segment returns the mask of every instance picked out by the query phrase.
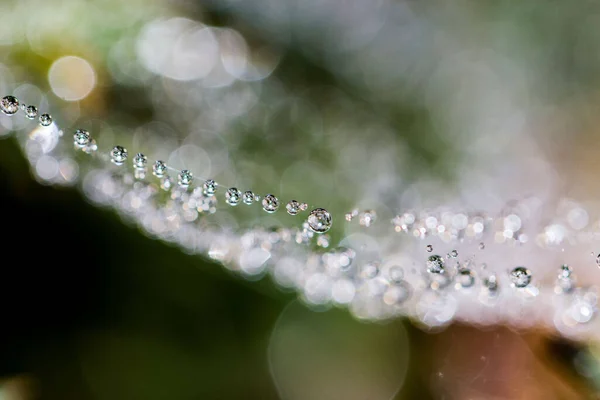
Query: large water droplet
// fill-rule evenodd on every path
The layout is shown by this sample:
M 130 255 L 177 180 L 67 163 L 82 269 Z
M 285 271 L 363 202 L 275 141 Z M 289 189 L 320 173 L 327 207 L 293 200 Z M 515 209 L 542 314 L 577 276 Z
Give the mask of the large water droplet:
M 124 147 L 118 145 L 113 147 L 110 154 L 111 160 L 114 164 L 118 165 L 122 165 L 125 160 L 126 160 L 128 156 L 128 152 L 127 151 Z
M 211 179 L 207 180 L 203 183 L 203 188 L 204 192 L 208 195 L 214 195 L 216 191 L 217 187 L 217 185 L 215 181 Z
M 133 160 L 133 164 L 134 168 L 139 169 L 144 169 L 146 166 L 147 162 L 147 158 L 144 154 L 140 153 L 138 153 L 134 156 Z
M 153 169 L 153 173 L 156 177 L 161 178 L 164 176 L 167 170 L 167 166 L 164 161 L 158 160 L 154 162 Z
M 289 215 L 297 215 L 299 212 L 304 211 L 309 207 L 306 203 L 301 203 L 295 200 L 292 200 L 286 205 L 286 209 Z
M 255 196 L 253 192 L 251 191 L 245 191 L 242 196 L 242 200 L 244 203 L 245 204 L 249 205 L 253 204 L 255 200 Z
M 276 196 L 275 196 L 271 194 L 268 194 L 263 198 L 262 203 L 263 208 L 266 212 L 271 213 L 276 212 L 279 207 L 279 201 Z
M 309 216 L 307 220 L 309 228 L 314 232 L 318 233 L 322 233 L 326 232 L 331 228 L 332 224 L 332 218 L 330 213 L 326 210 L 322 208 L 318 208 L 311 211 Z
M 29 105 L 24 109 L 25 115 L 28 119 L 32 120 L 36 118 L 38 114 L 38 108 L 32 105 Z
M 4 114 L 9 115 L 14 115 L 19 109 L 19 102 L 17 98 L 13 96 L 4 96 L 0 101 L 0 109 Z
M 41 126 L 46 126 L 44 127 L 51 125 L 53 120 L 52 121 L 52 117 L 48 114 L 46 113 L 42 114 L 41 114 L 39 118 L 39 122 Z
M 242 194 L 241 193 L 237 188 L 233 187 L 228 189 L 225 194 L 226 201 L 229 205 L 234 206 L 236 206 L 240 202 Z
M 428 273 L 440 274 L 444 273 L 445 269 L 445 265 L 444 261 L 442 257 L 438 255 L 433 255 L 428 257 L 426 264 Z
M 90 140 L 90 135 L 88 131 L 80 129 L 76 130 L 73 136 L 74 142 L 75 145 L 79 147 L 83 147 L 89 144 Z
M 182 170 L 178 175 L 178 184 L 181 186 L 186 187 L 190 185 L 192 183 L 193 179 L 193 175 L 191 171 L 187 170 Z
M 513 269 L 510 273 L 510 279 L 514 287 L 518 288 L 522 288 L 527 287 L 530 283 L 532 278 L 529 270 L 524 267 L 520 266 Z

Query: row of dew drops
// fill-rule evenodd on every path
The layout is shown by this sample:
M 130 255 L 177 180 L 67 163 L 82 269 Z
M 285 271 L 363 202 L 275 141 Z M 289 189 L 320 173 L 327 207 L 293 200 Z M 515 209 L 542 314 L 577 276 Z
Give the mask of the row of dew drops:
M 33 120 L 38 116 L 37 106 L 21 104 L 16 97 L 9 95 L 0 99 L 0 111 L 9 116 L 15 115 L 19 110 L 23 111 L 27 118 Z M 331 214 L 324 208 L 315 208 L 310 212 L 306 222 L 310 230 L 316 233 L 324 233 L 330 230 L 333 222 Z M 236 206 L 241 202 L 247 205 L 260 201 L 260 197 L 250 190 L 243 192 L 232 186 L 225 191 L 225 201 L 231 206 Z M 98 148 L 96 142 L 87 130 L 77 129 L 73 136 L 75 146 L 89 154 L 94 153 Z M 112 148 L 109 155 L 112 163 L 119 166 L 124 164 L 128 158 L 128 152 L 126 148 L 118 145 Z M 267 194 L 262 199 L 262 208 L 268 213 L 274 213 L 279 209 L 280 203 L 279 199 L 273 194 Z M 195 175 L 189 170 L 178 171 L 177 180 L 180 187 L 187 189 L 192 183 Z M 288 214 L 295 215 L 308 209 L 308 204 L 295 200 L 290 200 L 285 207 Z M 152 172 L 158 178 L 165 178 L 169 168 L 164 161 L 156 160 L 152 167 Z M 147 170 L 148 159 L 143 153 L 138 153 L 133 158 L 133 167 L 137 170 Z M 203 192 L 209 196 L 215 195 L 219 184 L 210 178 L 203 182 Z M 39 116 L 39 122 L 41 126 L 47 127 L 51 125 L 53 121 L 50 114 L 44 113 Z
M 38 116 L 37 106 L 21 104 L 17 98 L 11 95 L 3 97 L 0 101 L 0 111 L 9 116 L 15 115 L 20 109 L 28 119 L 33 120 Z M 332 227 L 332 216 L 328 211 L 322 208 L 315 208 L 310 212 L 306 222 L 311 231 L 318 233 L 325 233 Z M 231 206 L 236 206 L 240 203 L 250 205 L 261 200 L 259 196 L 250 190 L 243 192 L 232 186 L 225 191 L 225 201 Z M 73 135 L 74 145 L 88 154 L 94 153 L 97 149 L 97 144 L 88 131 L 77 129 Z M 532 274 L 528 269 L 522 266 L 517 266 L 509 272 L 511 286 L 520 289 L 528 287 L 532 280 Z M 567 265 L 562 265 L 559 270 L 556 288 L 557 293 L 566 293 L 571 291 L 574 287 L 572 268 Z M 475 284 L 475 275 L 468 263 L 464 264 L 458 263 L 456 269 L 455 277 L 457 285 L 463 288 L 469 288 Z M 438 255 L 430 255 L 426 262 L 427 272 L 432 276 L 443 277 L 447 275 L 447 267 L 444 258 Z M 359 214 L 358 210 L 354 210 L 344 216 L 347 221 L 351 221 L 356 217 L 360 217 L 361 225 L 369 227 L 376 219 L 376 211 L 368 210 Z M 112 163 L 119 166 L 124 164 L 128 158 L 128 152 L 126 148 L 118 145 L 112 148 L 109 155 Z M 262 208 L 268 213 L 274 213 L 279 209 L 280 203 L 278 198 L 272 194 L 267 194 L 262 199 Z M 171 169 L 162 160 L 156 160 L 152 167 L 153 175 L 160 179 L 168 178 L 167 170 Z M 177 181 L 180 187 L 187 189 L 192 183 L 194 179 L 193 173 L 188 170 L 180 170 L 177 176 Z M 286 211 L 291 215 L 295 215 L 308 209 L 308 205 L 291 199 L 286 206 Z M 148 159 L 143 153 L 136 153 L 132 160 L 133 166 L 137 171 L 145 171 L 148 164 Z M 483 280 L 483 286 L 492 294 L 496 293 L 499 288 L 498 278 L 494 273 Z M 219 184 L 210 178 L 202 183 L 203 192 L 209 196 L 215 195 Z M 41 126 L 47 127 L 51 125 L 53 120 L 49 113 L 41 113 L 38 120 Z M 448 254 L 448 258 L 458 258 L 458 253 L 455 249 Z M 442 289 L 444 279 L 436 280 L 436 284 Z M 427 245 L 426 249 L 429 253 L 433 252 L 433 245 Z M 362 272 L 367 275 L 373 275 L 372 268 Z M 482 250 L 485 246 L 482 242 L 479 246 Z M 600 254 L 596 260 L 600 266 Z

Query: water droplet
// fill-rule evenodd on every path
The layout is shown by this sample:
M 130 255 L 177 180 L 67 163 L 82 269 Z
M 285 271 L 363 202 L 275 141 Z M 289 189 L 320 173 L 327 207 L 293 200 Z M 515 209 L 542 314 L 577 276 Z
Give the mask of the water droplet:
M 0 109 L 4 114 L 9 115 L 14 115 L 19 109 L 19 102 L 17 98 L 13 96 L 4 96 L 0 102 Z
M 379 263 L 377 262 L 371 262 L 367 263 L 361 268 L 360 275 L 363 279 L 371 279 L 376 277 L 379 272 Z
M 208 179 L 210 180 L 206 180 L 203 184 L 203 189 L 205 194 L 206 193 L 208 195 L 214 195 L 216 191 L 217 187 L 217 185 L 215 181 L 211 179 Z
M 255 196 L 253 192 L 251 191 L 245 191 L 242 196 L 242 200 L 245 204 L 250 205 L 255 201 Z
M 191 171 L 187 170 L 182 170 L 178 175 L 178 184 L 181 186 L 186 187 L 190 185 L 192 183 L 193 179 L 193 175 Z
M 289 215 L 297 215 L 298 212 L 306 210 L 307 206 L 306 203 L 301 203 L 295 200 L 291 200 L 286 206 L 286 209 Z
M 140 153 L 138 153 L 134 156 L 133 160 L 133 164 L 134 168 L 139 169 L 144 169 L 146 166 L 147 162 L 147 158 L 144 154 Z
M 44 126 L 48 126 L 52 124 L 52 118 L 49 114 L 45 113 L 39 116 L 39 121 L 40 125 Z
M 128 156 L 128 152 L 127 151 L 124 147 L 120 146 L 114 146 L 110 153 L 111 160 L 114 164 L 118 165 L 122 165 L 125 160 L 126 160 Z
M 450 257 L 453 258 L 454 258 L 458 257 L 458 253 L 457 250 L 452 250 L 450 253 Z
M 402 268 L 398 266 L 393 266 L 388 269 L 388 276 L 391 282 L 392 282 L 396 284 L 402 282 L 404 276 L 404 272 Z
M 485 244 L 484 242 L 480 242 L 479 244 L 479 248 L 480 250 L 484 250 L 485 248 Z
M 427 267 L 427 271 L 430 273 L 436 274 L 440 274 L 444 273 L 445 269 L 445 266 L 444 261 L 442 257 L 438 255 L 433 255 L 429 257 L 428 258 L 426 263 Z
M 307 221 L 310 229 L 314 232 L 318 233 L 322 233 L 326 232 L 331 228 L 332 224 L 332 218 L 330 213 L 326 210 L 322 208 L 318 208 L 311 211 L 308 217 Z
M 76 130 L 73 136 L 75 145 L 81 148 L 89 144 L 91 138 L 89 132 L 85 130 L 77 129 L 79 130 Z
M 518 288 L 522 288 L 527 287 L 530 283 L 532 278 L 529 270 L 524 267 L 520 266 L 513 269 L 510 273 L 510 279 L 514 287 Z
M 361 213 L 360 212 L 359 220 L 359 224 L 362 226 L 368 227 L 372 225 L 376 220 L 377 216 L 375 211 L 373 210 L 367 210 Z
M 24 109 L 25 115 L 28 119 L 32 120 L 36 118 L 38 114 L 38 108 L 32 105 L 29 105 Z
M 229 205 L 234 206 L 236 206 L 240 202 L 242 194 L 241 193 L 237 188 L 233 187 L 228 189 L 225 194 L 226 201 Z
M 475 281 L 475 277 L 473 273 L 470 269 L 464 268 L 459 270 L 455 278 L 455 279 L 457 283 L 457 288 L 468 288 L 473 286 Z
M 160 178 L 164 177 L 165 174 L 167 169 L 167 166 L 164 161 L 158 160 L 154 162 L 153 169 L 153 173 L 156 177 Z
M 433 246 L 430 244 L 426 246 L 426 251 L 428 252 L 432 252 L 433 250 Z
M 262 203 L 263 208 L 266 212 L 271 213 L 276 212 L 279 207 L 279 201 L 277 197 L 271 194 L 268 194 L 263 198 Z
M 596 257 L 596 262 L 599 268 L 600 266 L 600 255 L 599 253 Z

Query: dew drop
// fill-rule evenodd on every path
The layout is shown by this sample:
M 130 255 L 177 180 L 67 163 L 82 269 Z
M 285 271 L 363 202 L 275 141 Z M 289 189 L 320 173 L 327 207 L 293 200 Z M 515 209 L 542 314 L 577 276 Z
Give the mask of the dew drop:
M 599 253 L 596 257 L 596 263 L 598 266 L 599 268 L 600 266 L 600 255 Z
M 134 168 L 139 169 L 143 169 L 146 167 L 147 163 L 147 158 L 144 154 L 140 153 L 138 153 L 134 156 L 133 160 L 133 164 Z
M 126 160 L 128 156 L 128 152 L 127 151 L 124 147 L 120 146 L 114 146 L 110 153 L 111 160 L 114 164 L 118 165 L 122 165 L 125 160 Z
M 475 281 L 475 277 L 473 273 L 470 269 L 464 268 L 459 270 L 455 278 L 457 283 L 457 288 L 468 288 L 473 286 Z
M 241 199 L 242 194 L 241 193 L 237 188 L 233 187 L 228 189 L 225 194 L 226 201 L 229 205 L 234 206 L 238 205 Z
M 484 250 L 485 248 L 485 244 L 484 242 L 480 242 L 479 244 L 479 248 L 480 250 Z
M 17 98 L 11 95 L 3 97 L 0 101 L 0 109 L 4 114 L 13 116 L 19 109 L 19 102 Z
M 251 205 L 255 200 L 255 196 L 253 192 L 251 191 L 245 191 L 242 196 L 242 200 L 244 204 Z
M 262 206 L 265 211 L 269 213 L 274 213 L 279 207 L 279 201 L 277 197 L 271 194 L 266 194 L 262 201 Z
M 332 224 L 332 218 L 330 213 L 326 210 L 322 208 L 316 208 L 310 212 L 307 220 L 309 228 L 314 232 L 318 233 L 322 233 L 327 232 L 331 228 Z
M 165 174 L 167 169 L 167 166 L 164 161 L 158 160 L 153 164 L 153 173 L 156 177 L 160 178 L 164 177 Z
M 31 105 L 29 105 L 24 109 L 25 115 L 28 119 L 32 120 L 36 118 L 38 114 L 38 110 L 35 106 Z
M 75 145 L 81 148 L 89 144 L 90 142 L 90 135 L 88 131 L 80 129 L 79 129 L 77 130 L 76 130 L 73 136 L 74 142 Z
M 191 171 L 187 170 L 182 170 L 178 175 L 178 184 L 181 186 L 186 187 L 190 185 L 192 183 L 193 179 L 193 175 Z
M 436 274 L 440 274 L 444 273 L 445 269 L 445 265 L 444 261 L 442 257 L 438 255 L 433 255 L 429 257 L 428 258 L 426 263 L 427 267 L 427 271 L 430 273 Z
M 203 189 L 205 194 L 210 195 L 214 195 L 216 191 L 217 187 L 217 186 L 216 182 L 212 179 L 208 179 L 210 180 L 206 180 L 203 184 Z
M 286 204 L 286 209 L 289 215 L 297 215 L 301 210 L 301 203 L 295 200 L 292 200 Z
M 518 288 L 522 288 L 527 287 L 530 283 L 532 278 L 529 270 L 524 267 L 520 266 L 513 269 L 510 273 L 510 279 L 514 287 Z
M 569 265 L 565 264 L 564 264 L 560 267 L 559 272 L 559 278 L 566 279 L 566 278 L 570 278 L 572 274 L 572 269 Z
M 458 253 L 457 250 L 452 250 L 450 253 L 450 257 L 453 258 L 454 258 L 458 257 Z
M 48 114 L 46 113 L 39 115 L 39 122 L 41 126 L 46 126 L 44 127 L 51 125 L 53 120 L 52 121 L 52 117 Z
M 431 253 L 433 250 L 433 246 L 430 244 L 426 246 L 426 251 Z

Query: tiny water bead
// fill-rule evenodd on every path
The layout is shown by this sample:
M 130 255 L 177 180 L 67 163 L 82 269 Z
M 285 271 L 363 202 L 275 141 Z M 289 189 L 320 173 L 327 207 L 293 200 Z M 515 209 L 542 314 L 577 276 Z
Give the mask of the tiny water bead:
M 244 204 L 249 205 L 253 204 L 255 200 L 255 196 L 253 192 L 251 191 L 245 191 L 242 196 L 242 200 Z
M 326 210 L 322 208 L 316 208 L 310 212 L 307 220 L 309 228 L 314 232 L 319 233 L 325 233 L 331 228 L 332 224 L 332 218 L 330 213 Z
M 277 197 L 271 194 L 267 194 L 263 199 L 262 202 L 262 206 L 265 211 L 269 213 L 272 213 L 276 211 L 279 207 L 279 201 Z
M 433 246 L 430 244 L 426 246 L 426 251 L 431 253 L 433 250 Z
M 485 244 L 484 242 L 480 242 L 479 244 L 479 248 L 480 250 L 484 250 L 485 248 Z
M 77 130 L 76 130 L 73 136 L 74 140 L 74 144 L 79 147 L 87 146 L 90 142 L 90 135 L 88 131 L 80 129 L 79 129 Z
M 440 274 L 444 273 L 445 269 L 445 265 L 444 261 L 442 257 L 438 255 L 433 255 L 428 257 L 426 264 L 427 268 L 427 272 L 435 274 Z
M 9 115 L 14 115 L 19 109 L 19 102 L 17 98 L 11 95 L 3 97 L 0 101 L 0 109 L 4 114 Z
M 147 163 L 147 158 L 144 154 L 140 153 L 137 153 L 132 160 L 134 168 L 139 169 L 143 169 L 146 167 Z
M 193 175 L 191 171 L 187 170 L 182 170 L 178 175 L 178 184 L 181 186 L 186 187 L 190 185 L 192 183 L 193 179 Z
M 228 189 L 225 194 L 226 201 L 229 205 L 234 206 L 236 206 L 240 202 L 242 194 L 241 193 L 237 188 L 233 187 Z
M 309 207 L 306 203 L 301 203 L 295 200 L 291 200 L 286 206 L 286 209 L 289 215 L 297 215 L 299 212 L 304 211 Z
M 38 108 L 32 105 L 28 105 L 30 106 L 26 106 L 23 111 L 24 111 L 25 115 L 28 119 L 32 120 L 36 118 L 38 114 Z
M 128 152 L 124 147 L 120 146 L 116 145 L 118 146 L 114 146 L 110 153 L 111 160 L 114 164 L 118 165 L 122 165 L 126 160 L 128 156 Z
M 162 161 L 160 160 L 156 160 L 153 166 L 153 173 L 156 177 L 160 178 L 164 177 L 165 174 L 167 169 L 167 165 Z
M 599 268 L 600 266 L 600 255 L 599 253 L 596 257 L 596 263 L 598 266 Z
M 203 183 L 203 189 L 205 194 L 210 195 L 214 195 L 216 191 L 217 187 L 217 185 L 215 181 L 211 179 L 207 180 Z
M 457 250 L 452 250 L 449 255 L 450 255 L 451 258 L 456 258 L 458 257 L 458 253 Z
M 474 273 L 469 269 L 465 268 L 459 270 L 455 278 L 455 279 L 457 283 L 457 288 L 468 288 L 473 286 L 475 282 L 475 278 Z
M 52 124 L 52 118 L 49 114 L 45 113 L 40 115 L 39 120 L 40 125 L 44 126 L 48 126 Z
M 513 286 L 517 288 L 522 288 L 527 287 L 530 283 L 532 278 L 529 270 L 524 267 L 520 266 L 513 269 L 510 273 L 510 279 Z

